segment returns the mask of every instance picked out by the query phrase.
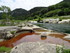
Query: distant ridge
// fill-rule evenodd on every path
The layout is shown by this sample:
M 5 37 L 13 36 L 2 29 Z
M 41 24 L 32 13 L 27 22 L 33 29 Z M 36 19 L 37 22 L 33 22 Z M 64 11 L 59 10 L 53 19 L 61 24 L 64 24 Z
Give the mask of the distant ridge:
M 62 0 L 65 2 L 70 2 L 70 0 Z
M 31 9 L 28 11 L 24 9 L 20 8 L 12 10 L 14 11 L 9 12 L 10 14 L 13 18 L 11 19 L 20 20 L 30 20 L 34 19 L 45 18 L 57 16 L 61 16 L 70 15 L 70 0 L 64 0 L 60 2 L 54 5 L 53 5 L 46 7 L 41 6 L 43 7 L 39 6 L 40 7 L 35 7 Z M 0 13 L 0 19 L 4 19 L 2 17 L 2 13 Z
M 70 7 L 70 0 L 64 0 L 60 2 L 54 5 L 53 5 L 46 7 L 40 7 L 42 6 L 38 7 L 35 7 L 31 9 L 28 11 L 24 9 L 18 8 L 20 9 L 16 9 L 11 12 L 11 15 L 15 18 L 13 19 L 20 20 L 27 20 L 34 19 L 45 18 L 49 17 L 58 16 L 70 15 L 70 9 L 69 11 Z

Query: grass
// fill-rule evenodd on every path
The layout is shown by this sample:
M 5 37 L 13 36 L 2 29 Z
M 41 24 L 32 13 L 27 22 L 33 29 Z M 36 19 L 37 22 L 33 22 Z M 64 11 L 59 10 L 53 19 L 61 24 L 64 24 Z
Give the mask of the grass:
M 63 53 L 70 53 L 70 49 L 64 49 Z
M 0 52 L 5 52 L 9 53 L 12 48 L 2 47 L 4 46 L 0 47 Z
M 42 18 L 42 20 L 45 19 L 55 19 L 59 18 L 61 20 L 66 19 L 70 19 L 70 15 L 66 15 L 68 16 L 59 16 L 47 17 Z

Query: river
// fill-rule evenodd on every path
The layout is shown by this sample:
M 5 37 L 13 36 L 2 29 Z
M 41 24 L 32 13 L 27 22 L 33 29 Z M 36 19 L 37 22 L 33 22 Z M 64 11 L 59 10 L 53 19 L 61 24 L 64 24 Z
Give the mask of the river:
M 45 23 L 39 23 L 35 24 L 37 25 L 44 28 L 53 30 L 59 32 L 66 33 L 70 33 L 70 24 L 57 24 Z

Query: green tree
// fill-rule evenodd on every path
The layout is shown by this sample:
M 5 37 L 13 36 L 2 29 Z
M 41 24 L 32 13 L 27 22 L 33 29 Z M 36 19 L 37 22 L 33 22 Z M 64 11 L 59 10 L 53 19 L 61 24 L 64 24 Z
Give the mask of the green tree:
M 37 20 L 38 18 L 37 22 L 41 22 L 42 20 L 42 18 L 38 16 L 37 15 Z
M 10 15 L 9 12 L 11 11 L 9 7 L 5 6 L 1 6 L 0 9 L 2 12 L 2 18 L 8 20 L 10 19 Z
M 65 15 L 69 15 L 70 13 L 70 9 L 68 8 L 64 8 L 64 13 Z
M 5 13 L 7 13 L 11 11 L 9 7 L 5 6 L 1 6 L 0 9 L 2 11 Z

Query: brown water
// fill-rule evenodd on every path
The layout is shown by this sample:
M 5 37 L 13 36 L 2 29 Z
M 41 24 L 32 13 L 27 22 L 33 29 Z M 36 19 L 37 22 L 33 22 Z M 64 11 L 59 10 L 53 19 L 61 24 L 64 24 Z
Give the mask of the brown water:
M 18 42 L 13 43 L 14 46 L 19 44 L 23 42 L 39 42 L 37 41 L 41 42 L 45 42 L 48 43 L 57 44 L 64 45 L 70 48 L 70 40 L 64 39 L 63 37 L 67 35 L 54 34 L 49 34 L 49 36 L 45 37 L 41 37 L 41 35 L 34 34 L 32 35 L 28 35 L 17 41 Z

